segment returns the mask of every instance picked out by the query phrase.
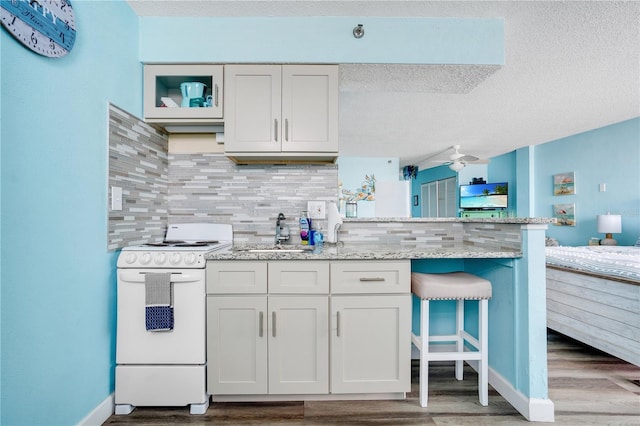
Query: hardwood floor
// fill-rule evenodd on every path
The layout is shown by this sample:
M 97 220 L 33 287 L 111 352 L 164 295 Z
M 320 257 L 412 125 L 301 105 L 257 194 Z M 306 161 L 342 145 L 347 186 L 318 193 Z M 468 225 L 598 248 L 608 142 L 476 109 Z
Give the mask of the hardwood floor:
M 167 425 L 171 424 L 216 425 L 337 425 L 508 425 L 529 423 L 518 412 L 490 387 L 488 408 L 480 406 L 477 399 L 477 374 L 467 366 L 465 370 L 465 380 L 461 382 L 454 380 L 452 363 L 435 363 L 430 369 L 429 408 L 423 409 L 419 406 L 417 386 L 418 364 L 414 361 L 412 372 L 412 391 L 404 401 L 354 401 L 263 403 L 213 403 L 204 416 L 190 416 L 188 408 L 138 408 L 128 416 L 111 416 L 104 425 L 134 424 L 139 425 Z M 555 425 L 640 425 L 640 368 L 615 358 L 556 333 L 548 332 L 549 397 L 555 404 Z

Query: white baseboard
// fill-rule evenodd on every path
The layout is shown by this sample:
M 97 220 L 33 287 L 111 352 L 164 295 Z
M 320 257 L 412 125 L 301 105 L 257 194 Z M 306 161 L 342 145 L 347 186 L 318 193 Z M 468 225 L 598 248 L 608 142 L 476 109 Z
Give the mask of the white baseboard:
M 489 367 L 489 384 L 509 403 L 528 420 L 532 422 L 554 422 L 554 404 L 550 399 L 532 398 L 527 397 L 517 390 L 503 377 L 493 369 Z M 443 345 L 435 350 L 441 350 L 454 351 L 456 345 Z M 412 344 L 412 359 L 420 359 L 420 353 Z M 472 360 L 465 361 L 477 372 L 478 370 L 478 361 Z
M 114 394 L 112 393 L 102 402 L 90 413 L 78 423 L 78 426 L 100 426 L 113 414 L 114 410 Z
M 554 422 L 554 404 L 550 399 L 532 398 L 527 397 L 517 390 L 503 377 L 491 368 L 489 368 L 489 384 L 508 402 L 528 420 L 532 422 Z M 111 394 L 90 413 L 78 423 L 78 426 L 98 426 L 105 422 L 114 412 L 114 394 Z M 477 361 L 472 361 L 468 363 L 477 371 Z
M 550 399 L 532 398 L 527 397 L 517 390 L 502 376 L 490 368 L 489 371 L 489 384 L 518 411 L 529 421 L 534 422 L 554 422 L 554 404 Z

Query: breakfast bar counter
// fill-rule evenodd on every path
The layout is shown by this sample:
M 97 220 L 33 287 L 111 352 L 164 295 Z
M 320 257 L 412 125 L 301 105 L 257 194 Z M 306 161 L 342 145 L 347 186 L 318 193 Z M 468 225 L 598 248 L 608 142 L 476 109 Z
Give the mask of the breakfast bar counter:
M 276 246 L 272 244 L 243 242 L 235 240 L 231 250 L 209 253 L 207 260 L 368 260 L 429 259 L 520 258 L 523 254 L 521 244 L 521 230 L 523 226 L 534 225 L 547 225 L 552 219 L 538 218 L 487 218 L 483 219 L 453 218 L 359 218 L 355 219 L 345 219 L 339 235 L 339 244 L 325 244 L 321 247 L 305 246 L 298 244 L 284 244 Z
M 480 247 L 453 247 L 447 248 L 410 245 L 364 245 L 324 244 L 320 247 L 297 245 L 284 245 L 277 247 L 261 244 L 237 244 L 227 251 L 212 252 L 207 256 L 207 260 L 386 260 L 441 259 L 504 258 L 517 258 L 523 256 L 519 250 L 505 251 L 500 251 L 493 249 L 484 249 Z
M 266 236 L 258 241 L 234 235 L 234 245 L 229 251 L 212 253 L 207 256 L 208 264 L 252 261 L 280 267 L 283 261 L 303 261 L 308 265 L 326 263 L 330 265 L 350 264 L 361 261 L 371 267 L 376 262 L 409 262 L 412 272 L 441 273 L 463 270 L 491 281 L 493 288 L 493 296 L 489 304 L 489 384 L 529 421 L 554 422 L 554 404 L 548 397 L 546 320 L 545 231 L 553 219 L 539 218 L 490 218 L 484 219 L 454 218 L 359 218 L 345 219 L 340 229 L 338 244 L 325 244 L 320 248 L 301 246 L 299 240 L 277 249 Z M 412 327 L 416 331 L 418 312 L 414 297 Z

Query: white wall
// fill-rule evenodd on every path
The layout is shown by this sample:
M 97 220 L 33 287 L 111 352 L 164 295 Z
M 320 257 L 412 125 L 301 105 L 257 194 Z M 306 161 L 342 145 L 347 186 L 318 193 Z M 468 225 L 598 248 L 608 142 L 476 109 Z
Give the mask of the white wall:
M 367 176 L 370 180 L 374 176 L 376 182 L 387 181 L 399 181 L 399 162 L 398 158 L 377 157 L 340 157 L 337 161 L 338 167 L 338 176 L 340 188 L 340 198 L 346 199 L 350 196 L 345 191 L 352 193 L 370 193 L 366 191 L 373 191 L 369 196 L 357 202 L 357 207 L 358 217 L 375 217 L 375 188 L 368 188 L 363 191 L 362 187 L 367 185 Z M 345 211 L 340 211 L 343 215 Z

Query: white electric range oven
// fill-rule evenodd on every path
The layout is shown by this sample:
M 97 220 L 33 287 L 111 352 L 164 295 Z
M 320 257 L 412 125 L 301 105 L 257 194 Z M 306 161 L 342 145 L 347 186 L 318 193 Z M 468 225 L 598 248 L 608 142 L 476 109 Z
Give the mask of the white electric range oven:
M 193 223 L 169 225 L 164 242 L 123 248 L 117 260 L 117 328 L 115 394 L 116 414 L 128 414 L 137 406 L 189 406 L 191 414 L 204 414 L 208 408 L 209 398 L 206 392 L 206 286 L 205 279 L 206 253 L 229 249 L 232 244 L 232 226 L 224 224 Z

